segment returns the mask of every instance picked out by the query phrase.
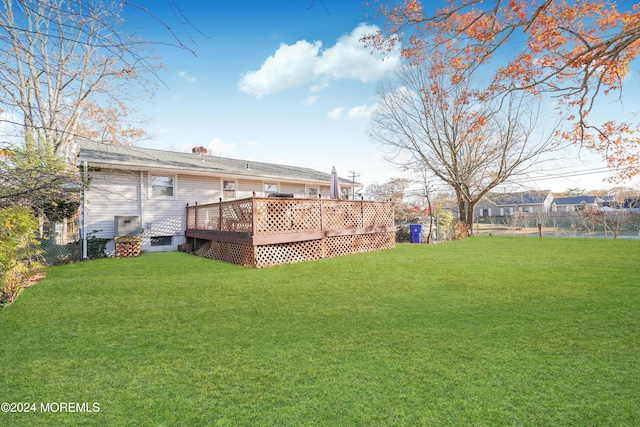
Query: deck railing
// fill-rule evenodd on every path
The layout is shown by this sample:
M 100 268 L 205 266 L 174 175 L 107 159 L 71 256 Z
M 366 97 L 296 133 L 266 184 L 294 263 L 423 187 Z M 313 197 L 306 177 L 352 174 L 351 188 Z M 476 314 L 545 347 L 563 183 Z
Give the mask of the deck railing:
M 284 199 L 257 197 L 201 205 L 186 206 L 186 231 L 243 236 L 270 236 L 284 234 L 351 231 L 356 230 L 360 232 L 369 229 L 394 227 L 393 205 L 389 202 L 352 201 L 324 199 L 298 199 L 292 198 Z
M 187 206 L 186 216 L 188 247 L 198 255 L 235 264 L 258 268 L 391 248 L 395 246 L 395 233 L 393 207 L 391 202 L 374 202 L 318 199 L 285 199 L 254 197 L 203 205 Z

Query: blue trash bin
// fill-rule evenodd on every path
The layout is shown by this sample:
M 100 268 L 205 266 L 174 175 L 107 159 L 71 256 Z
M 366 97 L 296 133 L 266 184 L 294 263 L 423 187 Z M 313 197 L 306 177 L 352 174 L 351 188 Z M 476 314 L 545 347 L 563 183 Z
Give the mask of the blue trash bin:
M 420 224 L 410 224 L 409 229 L 410 227 L 410 243 L 422 243 L 422 225 Z

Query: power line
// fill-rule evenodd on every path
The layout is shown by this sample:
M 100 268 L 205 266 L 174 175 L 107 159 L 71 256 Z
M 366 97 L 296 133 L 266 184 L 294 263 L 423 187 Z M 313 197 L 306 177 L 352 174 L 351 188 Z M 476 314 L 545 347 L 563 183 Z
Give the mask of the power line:
M 350 175 L 352 179 L 353 186 L 352 187 L 352 200 L 355 200 L 355 178 L 360 176 L 360 173 L 357 173 L 353 171 L 349 171 Z

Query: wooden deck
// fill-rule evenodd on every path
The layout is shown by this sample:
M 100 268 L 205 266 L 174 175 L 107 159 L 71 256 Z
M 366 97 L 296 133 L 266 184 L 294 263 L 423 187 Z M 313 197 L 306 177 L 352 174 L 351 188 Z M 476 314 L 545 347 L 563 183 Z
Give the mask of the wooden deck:
M 392 203 L 319 199 L 285 199 L 253 197 L 252 198 L 221 202 L 212 204 L 187 206 L 186 221 L 186 238 L 198 255 L 255 268 L 384 249 L 395 247 L 395 229 Z

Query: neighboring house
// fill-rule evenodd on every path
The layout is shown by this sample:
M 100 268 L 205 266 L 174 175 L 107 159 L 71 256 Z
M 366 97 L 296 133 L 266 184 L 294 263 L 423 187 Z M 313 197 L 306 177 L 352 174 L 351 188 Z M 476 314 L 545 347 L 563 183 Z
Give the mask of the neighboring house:
M 629 209 L 633 211 L 637 211 L 640 210 L 640 197 L 628 197 L 623 200 L 622 207 L 625 209 Z
M 566 197 L 558 198 L 554 198 L 551 207 L 551 212 L 574 212 L 598 209 L 604 207 L 609 207 L 614 200 L 612 196 L 597 196 L 583 195 L 581 196 Z
M 509 193 L 490 193 L 485 197 L 495 205 L 496 213 L 489 207 L 488 216 L 507 216 L 519 213 L 530 213 L 549 212 L 553 200 L 553 196 L 550 190 L 534 190 L 530 191 Z
M 161 251 L 176 250 L 179 245 L 185 242 L 185 229 L 186 205 L 204 204 L 227 200 L 259 196 L 268 196 L 272 193 L 283 193 L 292 195 L 297 198 L 329 198 L 331 174 L 306 168 L 218 157 L 206 155 L 203 147 L 194 148 L 193 153 L 184 153 L 142 148 L 118 146 L 83 141 L 78 143 L 79 152 L 77 160 L 89 187 L 84 191 L 81 229 L 85 231 L 84 238 L 91 236 L 108 239 L 107 252 L 114 252 L 114 237 L 129 233 L 142 235 L 141 247 L 142 251 Z M 351 188 L 361 184 L 340 178 L 342 194 L 346 195 Z
M 489 199 L 485 197 L 478 202 L 475 207 L 474 212 L 474 218 L 486 217 L 499 215 L 500 210 L 494 202 Z M 455 218 L 459 218 L 459 208 L 458 204 L 452 204 L 445 208 L 451 211 Z
M 476 218 L 493 216 L 500 215 L 500 208 L 489 198 L 486 197 L 479 201 L 475 208 L 474 215 Z
M 474 212 L 474 217 L 477 218 L 495 216 L 509 216 L 519 212 L 524 213 L 549 212 L 553 198 L 552 194 L 550 190 L 531 191 L 508 193 L 489 193 L 477 203 Z M 451 210 L 456 217 L 459 217 L 459 209 L 458 204 L 451 206 Z

